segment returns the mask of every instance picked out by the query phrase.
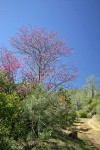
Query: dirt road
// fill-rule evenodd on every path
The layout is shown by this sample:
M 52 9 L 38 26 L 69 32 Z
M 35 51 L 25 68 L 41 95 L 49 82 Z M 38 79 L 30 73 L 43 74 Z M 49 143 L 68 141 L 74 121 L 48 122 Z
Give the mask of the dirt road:
M 76 127 L 78 131 L 78 136 L 79 138 L 84 140 L 90 144 L 93 150 L 100 150 L 100 122 L 99 122 L 94 118 L 90 118 L 92 119 L 79 119 L 79 122 L 77 122 Z

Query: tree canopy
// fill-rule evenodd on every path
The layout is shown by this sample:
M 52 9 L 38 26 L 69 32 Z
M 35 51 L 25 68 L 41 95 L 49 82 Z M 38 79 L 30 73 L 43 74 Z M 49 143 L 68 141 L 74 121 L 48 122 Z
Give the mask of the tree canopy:
M 23 58 L 24 63 L 22 64 L 25 64 L 23 70 L 23 80 L 33 81 L 33 82 L 37 84 L 37 83 L 42 82 L 46 83 L 46 87 L 49 89 L 55 89 L 59 86 L 69 82 L 73 80 L 77 75 L 77 69 L 75 66 L 71 65 L 68 64 L 67 59 L 65 61 L 62 61 L 62 57 L 66 57 L 71 55 L 72 51 L 72 48 L 69 48 L 66 44 L 65 40 L 60 39 L 58 33 L 54 32 L 49 32 L 46 30 L 42 28 L 22 27 L 21 27 L 15 35 L 15 36 L 11 38 L 11 43 L 14 48 L 21 54 L 23 54 Z

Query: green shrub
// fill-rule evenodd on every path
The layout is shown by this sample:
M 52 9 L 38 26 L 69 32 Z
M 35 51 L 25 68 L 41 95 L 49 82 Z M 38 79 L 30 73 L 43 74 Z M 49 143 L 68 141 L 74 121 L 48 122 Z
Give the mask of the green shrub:
M 83 118 L 87 118 L 87 112 L 86 112 L 83 110 L 79 110 L 76 112 L 78 117 Z
M 96 108 L 96 115 L 97 113 L 96 117 L 97 115 L 97 120 L 99 120 L 100 122 L 100 106 L 99 104 Z
M 77 114 L 78 113 L 74 112 L 68 116 L 67 117 L 69 121 L 69 122 L 73 122 L 77 117 Z
M 96 107 L 96 111 L 97 115 L 100 115 L 100 105 L 99 105 Z
M 66 128 L 64 127 L 72 124 L 74 120 L 76 115 L 74 114 L 72 109 L 70 108 L 68 103 L 66 101 L 62 102 L 59 101 L 59 96 L 55 93 L 49 93 L 46 91 L 42 90 L 42 87 L 36 87 L 38 88 L 34 89 L 32 95 L 28 96 L 25 100 L 23 100 L 22 104 L 23 114 L 23 118 L 26 118 L 27 120 L 28 128 L 30 125 L 30 131 L 28 132 L 32 132 L 32 134 L 33 138 L 42 137 L 42 138 L 45 137 L 50 136 L 51 132 L 55 129 L 62 128 Z
M 0 150 L 17 150 L 22 149 L 22 145 L 21 147 L 19 143 L 18 145 L 18 141 L 17 143 L 14 139 L 13 141 L 13 138 L 7 138 L 9 137 L 1 138 L 0 136 Z

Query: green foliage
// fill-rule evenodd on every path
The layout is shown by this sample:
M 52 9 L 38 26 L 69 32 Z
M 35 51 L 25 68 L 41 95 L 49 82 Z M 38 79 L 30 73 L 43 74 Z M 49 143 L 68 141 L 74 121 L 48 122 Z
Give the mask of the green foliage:
M 96 107 L 96 111 L 99 116 L 100 114 L 100 104 Z
M 61 87 L 60 86 L 57 92 L 52 92 L 44 90 L 41 84 L 37 85 L 37 87 L 32 87 L 30 91 L 19 93 L 15 90 L 23 87 L 28 90 L 28 82 L 25 86 L 23 83 L 14 84 L 13 80 L 8 80 L 8 74 L 5 72 L 0 72 L 0 148 L 3 150 L 17 150 L 22 149 L 28 141 L 38 141 L 39 144 L 44 140 L 48 140 L 51 138 L 53 138 L 54 134 L 58 135 L 60 130 L 72 125 L 77 116 L 83 118 L 91 116 L 91 115 L 96 113 L 99 120 L 100 114 L 100 94 L 96 95 L 92 98 L 88 96 L 86 89 L 76 90 L 65 90 Z M 40 143 L 39 142 L 40 139 Z
M 97 118 L 100 122 L 100 104 L 96 106 L 96 110 Z
M 0 94 L 0 117 L 1 115 L 0 120 L 0 134 L 2 137 L 11 136 L 9 137 L 13 136 L 15 138 L 19 133 L 18 131 L 20 131 L 19 124 L 18 122 L 20 122 L 20 124 L 22 124 L 21 128 L 23 126 L 22 122 L 23 121 L 20 121 L 19 115 L 20 101 L 20 100 L 16 92 L 14 92 L 11 94 L 7 94 L 3 92 L 1 93 Z M 17 131 L 17 134 L 16 132 Z
M 75 111 L 80 110 L 85 110 L 83 111 L 87 113 L 87 117 L 89 117 L 89 118 L 96 114 L 97 114 L 96 109 L 96 108 L 100 103 L 100 97 L 99 93 L 100 89 L 95 89 L 94 92 L 95 94 L 92 98 L 91 95 L 91 90 L 89 90 L 89 89 L 85 87 L 85 88 L 77 90 L 73 93 L 72 91 L 72 96 L 71 101 L 72 99 L 73 109 L 77 110 Z
M 76 111 L 78 117 L 83 118 L 87 118 L 87 112 L 86 112 L 83 110 L 80 110 Z
M 98 94 L 96 97 L 95 95 L 92 99 L 91 97 L 91 101 L 88 105 L 88 111 L 92 113 L 92 115 L 97 113 L 96 110 L 96 109 L 100 102 L 100 96 Z
M 21 145 L 17 143 L 19 142 L 17 142 L 12 138 L 5 137 L 5 138 L 0 139 L 0 149 L 3 150 L 17 150 L 22 149 L 22 146 L 19 146 Z
M 10 93 L 12 94 L 7 94 L 3 92 L 1 92 L 0 95 L 0 148 L 3 150 L 19 150 L 18 145 L 14 139 L 18 134 L 18 132 L 20 128 L 18 128 L 17 123 L 18 116 L 19 112 L 20 103 L 19 98 L 16 92 Z M 20 126 L 23 127 L 23 126 L 24 125 Z
M 10 93 L 14 92 L 16 85 L 15 87 L 14 80 L 10 78 L 9 77 L 9 73 L 4 71 L 0 70 L 0 90 L 1 92 Z
M 37 137 L 39 136 L 43 137 L 49 135 L 49 137 L 54 128 L 63 128 L 68 125 L 72 125 L 70 124 L 74 121 L 71 120 L 74 120 L 73 113 L 70 108 L 66 101 L 63 102 L 59 101 L 59 95 L 58 97 L 57 93 L 51 93 L 43 91 L 41 86 L 37 87 L 39 88 L 34 89 L 32 95 L 27 98 L 22 102 L 23 112 L 23 116 L 26 117 L 27 121 L 30 125 L 31 127 L 30 132 L 32 132 L 33 137 Z M 69 116 L 71 116 L 72 115 L 71 119 Z
M 87 99 L 85 91 L 84 92 L 81 88 L 79 91 L 78 89 L 75 93 L 75 90 L 73 94 L 72 92 L 71 98 L 71 102 L 74 110 L 76 111 L 82 109 L 86 111 L 87 111 L 87 106 L 86 108 L 88 101 L 87 103 Z
M 15 92 L 11 93 L 13 94 L 0 93 L 0 104 L 1 110 L 0 108 L 0 113 L 2 116 L 2 118 L 6 119 L 4 118 L 8 118 L 8 120 L 11 119 L 9 120 L 14 120 L 15 119 L 17 115 L 17 111 L 20 105 L 20 104 L 17 93 Z

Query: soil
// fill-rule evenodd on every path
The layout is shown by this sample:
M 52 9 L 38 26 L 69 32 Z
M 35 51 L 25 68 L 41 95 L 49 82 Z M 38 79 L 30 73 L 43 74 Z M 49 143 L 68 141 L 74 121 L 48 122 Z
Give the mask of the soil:
M 76 128 L 78 132 L 78 137 L 83 140 L 86 141 L 90 146 L 91 144 L 91 148 L 94 150 L 100 150 L 100 122 L 96 120 L 96 119 L 94 116 L 93 118 L 87 119 L 82 118 L 80 119 L 79 120 L 76 124 Z

